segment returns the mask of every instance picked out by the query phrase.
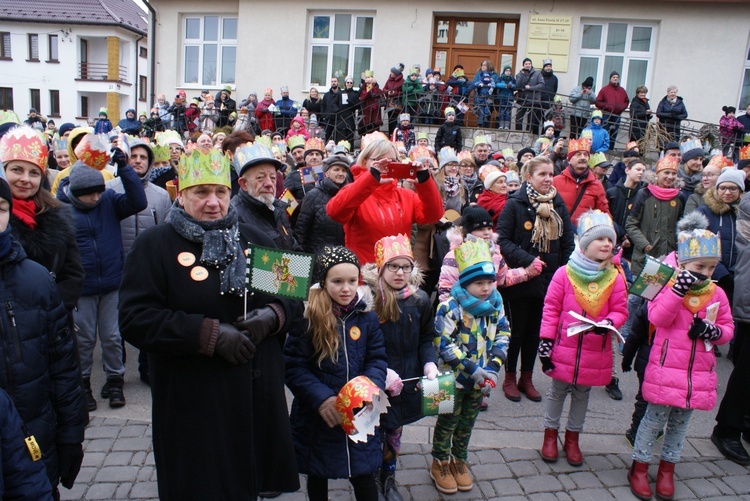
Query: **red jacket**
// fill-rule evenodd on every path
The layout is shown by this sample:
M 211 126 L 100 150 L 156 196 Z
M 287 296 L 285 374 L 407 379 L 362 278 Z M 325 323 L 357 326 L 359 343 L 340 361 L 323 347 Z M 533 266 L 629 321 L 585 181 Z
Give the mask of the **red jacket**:
M 259 123 L 261 130 L 267 130 L 275 131 L 275 127 L 274 114 L 269 111 L 269 106 L 276 103 L 272 99 L 268 100 L 265 99 L 258 102 L 255 109 L 255 115 Z
M 629 99 L 626 91 L 621 85 L 616 87 L 609 83 L 600 90 L 596 98 L 595 104 L 597 108 L 605 112 L 619 116 L 629 106 Z
M 357 255 L 362 265 L 375 262 L 374 249 L 375 242 L 384 237 L 401 233 L 411 235 L 413 224 L 431 224 L 437 222 L 444 214 L 443 203 L 434 180 L 430 179 L 425 183 L 417 183 L 414 191 L 399 187 L 395 181 L 388 184 L 380 184 L 372 175 L 368 169 L 355 164 L 351 169 L 355 180 L 341 189 L 326 205 L 326 212 L 331 219 L 343 224 L 345 233 L 345 245 Z
M 598 181 L 592 172 L 588 170 L 587 175 L 579 184 L 570 172 L 570 168 L 566 168 L 563 172 L 553 178 L 553 185 L 564 201 L 569 213 L 579 194 L 580 189 L 586 190 L 574 212 L 570 214 L 571 221 L 574 226 L 577 226 L 577 221 L 581 214 L 591 209 L 598 209 L 606 213 L 610 213 L 609 207 L 604 188 L 600 181 Z

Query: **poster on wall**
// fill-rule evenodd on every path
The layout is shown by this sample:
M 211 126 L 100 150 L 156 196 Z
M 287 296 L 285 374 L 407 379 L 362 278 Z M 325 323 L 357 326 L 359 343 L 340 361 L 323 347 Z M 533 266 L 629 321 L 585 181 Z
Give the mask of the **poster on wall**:
M 529 19 L 527 46 L 527 54 L 537 68 L 541 68 L 543 59 L 552 59 L 554 71 L 563 73 L 568 71 L 572 24 L 572 17 L 541 15 L 532 15 Z

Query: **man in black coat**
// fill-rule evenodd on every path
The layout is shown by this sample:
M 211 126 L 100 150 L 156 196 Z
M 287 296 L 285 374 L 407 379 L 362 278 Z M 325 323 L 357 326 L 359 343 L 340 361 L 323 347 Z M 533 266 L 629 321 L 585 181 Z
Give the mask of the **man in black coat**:
M 339 97 L 338 95 L 340 91 L 338 78 L 334 76 L 331 80 L 329 91 L 324 94 L 322 98 L 321 109 L 321 115 L 319 118 L 326 131 L 325 136 L 326 141 L 330 140 L 333 135 L 335 128 L 336 115 L 339 110 Z
M 543 68 L 541 72 L 541 75 L 544 82 L 544 86 L 541 90 L 541 98 L 542 108 L 545 110 L 549 109 L 558 90 L 558 78 L 553 72 L 551 59 L 545 59 L 543 63 Z

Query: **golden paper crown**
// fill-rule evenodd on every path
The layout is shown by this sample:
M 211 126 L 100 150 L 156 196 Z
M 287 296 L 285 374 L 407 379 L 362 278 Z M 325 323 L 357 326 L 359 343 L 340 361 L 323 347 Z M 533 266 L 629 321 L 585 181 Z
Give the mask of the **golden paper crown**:
M 413 262 L 413 254 L 411 244 L 408 236 L 404 234 L 400 234 L 395 236 L 390 236 L 382 238 L 375 243 L 375 261 L 376 265 L 379 270 L 386 264 L 392 260 L 398 258 L 406 258 Z
M 671 170 L 678 171 L 679 167 L 680 160 L 681 159 L 669 156 L 664 156 L 657 162 L 656 167 L 656 173 L 657 173 L 663 170 Z
M 720 241 L 717 235 L 708 230 L 702 229 L 695 229 L 690 232 L 679 232 L 677 242 L 677 251 L 679 262 L 683 263 L 691 260 L 703 258 L 716 258 L 721 259 L 721 246 Z
M 100 137 L 94 134 L 88 133 L 80 140 L 74 150 L 76 158 L 84 163 L 88 166 L 98 170 L 104 169 L 110 160 L 110 156 L 107 145 L 104 144 Z
M 492 266 L 492 259 L 490 250 L 488 244 L 482 239 L 466 241 L 456 248 L 454 253 L 459 273 L 474 265 L 488 263 Z
M 740 161 L 745 160 L 750 160 L 750 144 L 740 148 L 739 153 L 739 159 Z
M 707 165 L 708 166 L 713 166 L 722 169 L 726 167 L 734 166 L 733 161 L 729 158 L 728 158 L 721 154 L 717 154 L 711 158 Z
M 389 141 L 388 137 L 384 133 L 380 131 L 376 131 L 366 135 L 361 138 L 361 149 L 363 150 L 367 148 L 371 143 L 378 140 L 382 140 Z
M 193 186 L 214 184 L 221 185 L 231 188 L 230 171 L 230 165 L 226 157 L 218 150 L 212 148 L 203 150 L 197 148 L 188 155 L 183 154 L 180 158 L 178 173 L 178 184 L 179 192 Z
M 428 158 L 433 159 L 433 155 L 431 151 L 427 147 L 421 146 L 414 146 L 409 153 L 409 157 L 412 161 L 416 161 L 422 158 Z
M 468 150 L 463 150 L 457 154 L 457 157 L 459 161 L 459 163 L 461 163 L 465 161 L 469 162 L 474 165 L 475 165 L 475 161 L 472 152 Z
M 626 150 L 632 150 L 639 147 L 638 142 L 636 141 L 631 141 L 626 144 Z
M 579 151 L 583 151 L 590 152 L 591 144 L 592 142 L 590 138 L 585 136 L 583 135 L 578 139 L 570 139 L 568 143 L 568 158 L 571 158 L 572 154 Z M 585 132 L 590 132 L 589 130 Z
M 335 407 L 342 417 L 342 421 L 341 425 L 344 431 L 349 435 L 353 435 L 359 432 L 354 423 L 354 411 L 372 401 L 381 392 L 380 388 L 376 385 L 366 376 L 360 375 L 347 382 L 341 389 L 337 396 L 335 403 Z
M 475 148 L 479 145 L 491 145 L 491 144 L 488 137 L 484 135 L 479 135 L 473 138 L 473 148 Z
M 25 161 L 37 166 L 44 172 L 46 170 L 48 161 L 48 149 L 46 145 L 46 140 L 42 137 L 40 132 L 27 125 L 15 127 L 6 133 L 0 140 L 0 160 L 4 163 L 15 160 Z
M 315 137 L 311 137 L 305 141 L 305 151 L 319 151 L 323 156 L 325 153 L 325 146 L 323 140 L 319 138 Z

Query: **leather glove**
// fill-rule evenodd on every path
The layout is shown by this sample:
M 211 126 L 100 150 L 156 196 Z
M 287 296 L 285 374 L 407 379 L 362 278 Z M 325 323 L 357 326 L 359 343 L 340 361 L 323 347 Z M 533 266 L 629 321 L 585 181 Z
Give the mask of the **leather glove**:
M 490 382 L 481 386 L 481 390 L 484 395 L 489 395 L 493 388 L 497 387 L 498 381 L 499 380 L 497 372 L 492 371 L 487 369 L 488 378 Z
M 491 379 L 490 373 L 483 368 L 477 367 L 475 371 L 471 374 L 471 378 L 475 383 L 481 387 L 485 385 L 485 379 Z
M 551 355 L 553 344 L 551 340 L 546 339 L 541 341 L 539 347 L 538 351 L 541 364 L 542 362 L 543 372 L 547 373 L 553 370 L 555 367 L 551 360 Z
M 678 273 L 672 289 L 678 296 L 683 297 L 689 291 L 691 287 L 698 279 L 697 277 L 687 270 L 683 270 Z
M 389 368 L 387 368 L 387 372 L 385 384 L 385 389 L 393 396 L 399 396 L 403 388 L 403 383 L 400 377 L 396 372 Z
M 234 324 L 237 329 L 241 331 L 247 331 L 250 339 L 253 344 L 257 346 L 268 336 L 278 330 L 278 318 L 275 311 L 270 306 L 266 306 L 250 311 L 246 317 L 238 317 Z
M 82 444 L 61 444 L 57 446 L 58 464 L 60 476 L 60 482 L 66 489 L 71 489 L 80 470 L 84 454 L 82 448 Z
M 255 352 L 255 346 L 250 340 L 247 334 L 239 331 L 233 325 L 221 323 L 219 329 L 214 352 L 233 365 L 237 365 L 249 362 L 252 358 Z
M 342 415 L 335 409 L 336 396 L 332 396 L 325 400 L 318 410 L 319 414 L 327 425 L 331 428 L 341 424 L 342 420 Z
M 119 169 L 123 169 L 127 164 L 127 157 L 123 151 L 118 147 L 117 147 L 112 150 L 112 159 L 115 163 Z
M 614 331 L 612 331 L 604 327 L 594 327 L 592 330 L 593 333 L 599 335 L 607 335 Z M 610 326 L 614 324 L 608 319 L 604 319 L 603 321 L 598 323 L 606 323 L 610 325 Z
M 716 326 L 706 322 L 702 319 L 695 317 L 692 325 L 688 333 L 689 338 L 692 340 L 701 339 L 711 341 L 718 339 L 721 335 L 721 330 Z
M 430 380 L 434 380 L 439 374 L 438 368 L 434 362 L 429 362 L 424 365 L 423 370 L 424 375 Z

